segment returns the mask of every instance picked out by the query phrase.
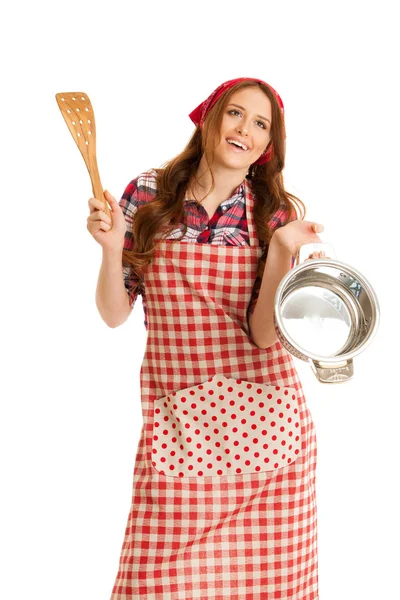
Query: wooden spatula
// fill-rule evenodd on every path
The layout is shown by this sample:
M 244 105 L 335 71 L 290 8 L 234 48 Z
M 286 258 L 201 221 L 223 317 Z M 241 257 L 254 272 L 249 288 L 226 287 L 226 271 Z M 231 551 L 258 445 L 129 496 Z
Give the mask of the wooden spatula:
M 83 92 L 67 92 L 56 94 L 56 101 L 68 127 L 79 149 L 87 167 L 91 180 L 93 193 L 94 197 L 105 201 L 105 213 L 111 218 L 110 209 L 104 196 L 97 165 L 96 150 L 96 136 L 94 112 L 89 98 L 87 94 Z

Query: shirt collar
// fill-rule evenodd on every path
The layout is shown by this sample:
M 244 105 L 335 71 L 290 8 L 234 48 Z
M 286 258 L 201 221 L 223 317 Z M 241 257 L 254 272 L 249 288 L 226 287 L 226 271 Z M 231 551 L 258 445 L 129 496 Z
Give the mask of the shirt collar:
M 230 200 L 236 201 L 237 197 L 238 196 L 243 198 L 247 190 L 247 185 L 246 179 L 240 183 L 234 191 L 231 197 L 230 198 L 225 200 L 222 204 L 227 203 L 229 199 Z M 189 199 L 185 196 L 184 201 L 185 203 L 196 202 L 195 200 Z M 230 202 L 229 205 L 234 203 L 235 202 Z

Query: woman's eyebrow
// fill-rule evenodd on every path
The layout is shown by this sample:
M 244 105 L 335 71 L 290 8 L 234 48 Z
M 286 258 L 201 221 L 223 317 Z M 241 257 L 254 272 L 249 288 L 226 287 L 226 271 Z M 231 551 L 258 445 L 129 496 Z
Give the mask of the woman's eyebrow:
M 231 103 L 227 106 L 235 106 L 246 112 L 246 109 L 243 107 L 239 105 Z M 260 115 L 255 115 L 258 117 L 262 119 L 271 123 L 269 119 Z

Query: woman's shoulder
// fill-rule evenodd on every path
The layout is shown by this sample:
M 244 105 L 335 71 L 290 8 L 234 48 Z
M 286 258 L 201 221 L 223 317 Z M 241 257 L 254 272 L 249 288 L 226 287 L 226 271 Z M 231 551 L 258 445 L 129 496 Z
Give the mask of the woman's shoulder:
M 273 230 L 277 229 L 298 218 L 296 212 L 293 207 L 289 212 L 287 204 L 282 201 L 277 211 L 272 215 L 268 224 L 271 229 Z
M 128 183 L 121 198 L 120 205 L 126 207 L 128 207 L 132 210 L 150 201 L 155 197 L 157 190 L 157 170 L 152 168 L 142 172 Z
M 145 186 L 152 188 L 156 186 L 157 174 L 158 170 L 154 168 L 151 168 L 143 172 L 136 177 L 137 185 L 142 187 Z

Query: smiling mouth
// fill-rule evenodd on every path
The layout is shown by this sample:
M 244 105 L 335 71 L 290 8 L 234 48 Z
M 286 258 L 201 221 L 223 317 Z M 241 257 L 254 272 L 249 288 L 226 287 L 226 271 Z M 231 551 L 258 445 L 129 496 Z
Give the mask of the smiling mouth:
M 249 150 L 249 148 L 245 145 L 238 141 L 228 138 L 226 140 L 228 144 L 229 144 L 235 148 L 239 151 L 245 152 Z

